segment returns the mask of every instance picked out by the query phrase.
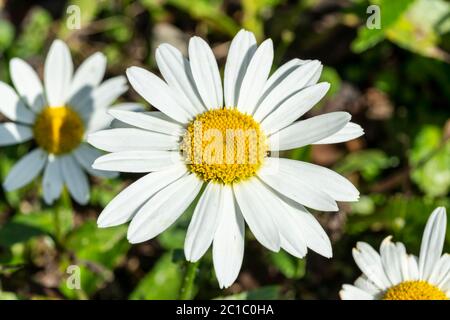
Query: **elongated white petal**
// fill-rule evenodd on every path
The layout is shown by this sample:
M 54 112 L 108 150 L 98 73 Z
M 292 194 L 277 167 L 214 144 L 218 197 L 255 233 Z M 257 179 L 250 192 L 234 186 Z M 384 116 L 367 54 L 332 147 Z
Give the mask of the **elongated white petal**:
M 181 136 L 184 132 L 184 130 L 179 124 L 156 117 L 151 114 L 147 113 L 128 111 L 113 109 L 115 110 L 109 110 L 109 114 L 118 120 L 141 129 L 172 135 L 177 136 Z
M 265 134 L 268 135 L 280 130 L 291 124 L 307 112 L 318 102 L 324 97 L 330 86 L 330 83 L 319 83 L 319 84 L 311 86 L 300 91 L 293 95 L 289 98 L 282 102 L 278 108 L 270 114 L 262 121 L 261 125 Z
M 13 88 L 6 84 L 0 81 L 0 95 L 1 99 L 0 106 L 0 112 L 9 119 L 13 121 L 28 124 L 32 124 L 35 118 L 35 114 L 31 110 L 27 108 L 23 102 L 16 93 Z
M 439 287 L 442 289 L 442 287 L 449 278 L 450 280 L 450 254 L 443 254 L 438 261 L 434 267 L 433 265 L 433 269 L 429 277 L 428 281 L 429 283 Z
M 232 285 L 238 276 L 242 264 L 244 252 L 245 230 L 245 226 L 244 219 L 238 208 L 236 207 L 235 200 L 230 187 L 226 186 L 227 189 L 224 194 L 224 208 L 221 220 L 214 236 L 213 245 L 213 259 L 214 267 L 217 279 L 221 288 L 226 288 Z
M 215 109 L 223 106 L 223 93 L 221 80 L 217 62 L 211 49 L 207 43 L 202 39 L 198 37 L 192 37 L 189 42 L 189 59 L 193 77 L 197 88 L 202 99 L 205 105 L 208 109 Z
M 80 166 L 72 155 L 66 155 L 61 157 L 60 158 L 60 166 L 63 179 L 64 182 L 67 187 L 70 194 L 77 203 L 84 205 L 89 201 L 90 194 L 89 183 L 86 175 Z
M 138 208 L 156 193 L 179 178 L 186 173 L 186 167 L 178 165 L 165 171 L 150 173 L 133 183 L 117 195 L 105 208 L 100 215 L 97 222 L 99 227 L 108 227 L 122 224 L 130 220 L 133 216 Z
M 314 143 L 332 135 L 340 130 L 350 121 L 351 115 L 345 112 L 333 112 L 313 117 L 309 119 L 296 122 L 274 134 L 269 137 L 269 144 L 270 150 L 287 150 L 302 147 Z
M 279 252 L 281 242 L 279 232 L 272 215 L 280 210 L 281 206 L 276 198 L 276 196 L 266 189 L 263 185 L 257 178 L 253 178 L 233 185 L 234 192 L 237 202 L 246 222 L 256 239 L 265 247 L 272 251 Z
M 334 134 L 328 137 L 314 143 L 315 144 L 328 144 L 339 143 L 349 141 L 357 138 L 363 135 L 364 134 L 364 130 L 358 124 L 351 122 L 349 122 L 340 130 Z
M 355 286 L 351 285 L 344 284 L 342 289 L 339 293 L 341 299 L 344 300 L 374 300 L 374 296 L 367 292 Z
M 46 96 L 49 106 L 56 107 L 65 106 L 68 96 L 73 73 L 73 64 L 69 48 L 67 46 L 62 40 L 55 40 L 52 44 L 50 48 L 45 62 L 44 71 L 44 80 Z
M 230 107 L 236 107 L 238 103 L 238 100 L 243 79 L 249 64 L 257 48 L 255 36 L 252 33 L 242 29 L 236 35 L 231 42 L 224 71 L 224 90 L 225 106 Z
M 391 241 L 391 236 L 385 238 L 381 244 L 380 249 L 380 253 L 382 262 L 386 275 L 392 284 L 397 284 L 402 281 L 401 264 L 400 256 L 397 253 L 396 247 Z
M 42 184 L 44 201 L 49 205 L 53 204 L 60 196 L 63 188 L 63 180 L 62 175 L 59 158 L 52 155 L 49 156 L 44 172 Z
M 294 94 L 304 88 L 309 82 L 317 70 L 321 65 L 319 61 L 311 61 L 300 66 L 282 80 L 272 90 L 265 92 L 258 105 L 258 107 L 254 114 L 254 117 L 257 121 L 261 121 L 291 95 Z
M 355 281 L 354 285 L 364 291 L 374 296 L 376 296 L 380 294 L 381 292 L 379 288 L 371 281 L 364 275 L 362 275 Z
M 303 65 L 311 61 L 309 60 L 303 60 L 295 58 L 285 63 L 275 70 L 273 74 L 269 78 L 266 83 L 263 91 L 264 93 L 262 97 L 263 98 L 284 80 L 288 76 L 302 65 Z
M 92 167 L 94 161 L 103 155 L 103 153 L 83 142 L 73 153 L 77 161 L 81 166 L 85 170 L 90 174 L 94 176 L 100 177 L 111 178 L 115 177 L 119 174 L 116 172 L 97 170 Z
M 125 151 L 119 152 L 112 153 L 102 156 L 95 161 L 92 167 L 99 170 L 105 170 L 123 172 L 133 172 L 137 173 L 142 172 L 160 171 L 179 163 L 182 163 L 182 159 L 180 153 L 177 151 Z
M 268 158 L 267 161 L 274 162 L 273 166 L 278 166 L 279 170 L 294 178 L 303 180 L 315 188 L 323 191 L 332 197 L 335 201 L 357 201 L 359 198 L 359 191 L 345 178 L 333 171 L 324 167 L 305 162 L 281 158 Z
M 194 81 L 189 61 L 185 58 L 179 50 L 168 44 L 163 44 L 156 49 L 156 60 L 160 71 L 170 88 L 177 94 L 179 98 L 186 107 L 188 106 L 187 110 L 192 117 L 199 113 L 202 113 L 207 110 L 202 101 Z
M 47 160 L 47 153 L 41 149 L 37 148 L 26 155 L 19 160 L 10 171 L 7 176 L 3 184 L 3 188 L 7 191 L 11 191 L 20 188 L 24 186 L 34 179 L 42 170 Z
M 318 188 L 309 181 L 298 177 L 292 176 L 292 173 L 287 170 L 282 170 L 277 159 L 273 158 L 267 158 L 264 165 L 257 174 L 268 185 L 278 192 L 302 205 L 318 210 L 327 211 L 338 211 L 337 205 L 334 199 L 324 191 L 322 187 Z
M 422 239 L 419 260 L 419 271 L 420 279 L 427 280 L 431 273 L 433 268 L 438 261 L 442 253 L 445 239 L 446 227 L 447 220 L 446 217 L 446 212 L 444 207 L 437 207 L 432 213 L 427 222 Z
M 178 138 L 176 137 L 154 132 L 145 131 L 140 129 L 130 128 L 118 128 L 106 130 L 98 131 L 89 135 L 87 141 L 92 145 L 99 149 L 111 152 L 145 150 L 176 150 L 178 147 Z
M 69 91 L 68 98 L 71 99 L 73 95 L 78 93 L 82 88 L 89 87 L 94 88 L 98 86 L 101 82 L 104 76 L 107 62 L 106 57 L 103 53 L 97 52 L 86 59 L 78 68 L 75 73 L 71 82 Z
M 239 110 L 246 113 L 253 114 L 262 93 L 268 77 L 269 75 L 273 60 L 273 43 L 271 39 L 267 39 L 256 50 L 249 64 L 242 82 L 241 88 L 239 92 L 239 96 L 237 106 Z
M 0 123 L 0 146 L 4 146 L 17 144 L 23 142 L 30 140 L 33 136 L 32 130 L 30 127 L 10 122 L 5 123 Z
M 157 193 L 146 203 L 139 210 L 131 222 L 128 231 L 128 240 L 132 243 L 137 243 L 146 241 L 155 237 L 165 230 L 177 220 L 182 215 L 192 202 L 200 191 L 202 183 L 195 175 L 191 174 L 182 177 L 169 185 Z
M 194 262 L 199 260 L 204 254 L 212 243 L 216 230 L 220 222 L 224 209 L 224 201 L 226 197 L 224 194 L 226 189 L 221 185 L 210 181 L 206 187 L 196 207 L 187 231 L 184 247 L 185 256 L 188 261 Z
M 409 279 L 412 280 L 418 280 L 419 278 L 419 274 L 418 259 L 416 256 L 412 255 L 408 255 L 408 267 Z
M 17 58 L 13 58 L 10 62 L 11 79 L 17 91 L 23 100 L 34 112 L 39 113 L 46 104 L 43 87 L 38 75 L 34 70 L 28 63 L 21 59 Z
M 387 277 L 384 271 L 380 255 L 369 245 L 363 242 L 358 242 L 356 247 L 352 251 L 354 259 L 356 263 L 360 269 L 366 276 L 369 280 L 373 282 L 376 286 L 382 290 L 389 288 L 392 284 Z
M 173 89 L 172 91 L 165 82 L 152 73 L 144 69 L 136 67 L 127 68 L 127 76 L 133 88 L 146 100 L 156 108 L 171 118 L 182 123 L 186 123 L 190 121 L 191 117 L 187 111 L 182 107 L 174 97 Z

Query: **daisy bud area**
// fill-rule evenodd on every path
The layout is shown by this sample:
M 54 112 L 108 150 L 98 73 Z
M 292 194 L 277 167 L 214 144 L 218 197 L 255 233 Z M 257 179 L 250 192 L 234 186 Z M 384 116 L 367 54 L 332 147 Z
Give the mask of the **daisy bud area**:
M 450 0 L 76 0 L 58 1 L 0 0 L 0 319 L 13 299 L 12 312 L 33 311 L 33 315 L 51 315 L 94 316 L 87 308 L 102 310 L 100 316 L 130 317 L 130 310 L 154 317 L 288 319 L 310 313 L 361 317 L 353 305 L 355 299 L 381 318 L 397 307 L 404 317 L 446 308 L 450 295 Z M 52 301 L 63 299 L 59 313 Z M 432 306 L 423 308 L 418 300 L 428 300 Z M 133 300 L 143 300 L 129 308 Z

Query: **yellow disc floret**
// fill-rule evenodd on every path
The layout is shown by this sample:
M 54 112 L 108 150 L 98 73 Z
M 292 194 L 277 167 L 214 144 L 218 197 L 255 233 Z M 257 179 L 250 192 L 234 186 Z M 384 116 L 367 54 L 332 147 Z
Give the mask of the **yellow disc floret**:
M 225 184 L 230 184 L 253 177 L 261 166 L 267 151 L 266 137 L 260 128 L 259 123 L 254 120 L 252 116 L 242 113 L 235 109 L 224 108 L 207 111 L 197 116 L 188 126 L 181 145 L 181 149 L 185 156 L 189 170 L 205 181 L 212 181 Z
M 448 299 L 445 293 L 435 286 L 430 284 L 425 281 L 406 281 L 399 284 L 388 289 L 384 295 L 383 300 L 448 300 Z
M 34 137 L 36 142 L 41 148 L 52 154 L 58 155 L 68 153 L 75 149 L 81 142 L 84 134 L 84 125 L 82 120 L 78 114 L 69 107 L 48 107 L 43 109 L 41 113 L 37 117 L 33 129 Z

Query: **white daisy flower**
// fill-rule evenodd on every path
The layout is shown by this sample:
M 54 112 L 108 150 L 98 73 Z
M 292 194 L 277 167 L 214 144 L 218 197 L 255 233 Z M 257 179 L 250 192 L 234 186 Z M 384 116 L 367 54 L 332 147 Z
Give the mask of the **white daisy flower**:
M 325 95 L 329 87 L 328 83 L 317 83 L 323 67 L 319 61 L 290 60 L 269 77 L 273 56 L 273 46 L 270 38 L 257 47 L 253 33 L 241 30 L 232 41 L 225 67 L 223 88 L 218 66 L 212 51 L 206 42 L 197 36 L 190 39 L 189 46 L 189 61 L 172 45 L 164 44 L 156 50 L 156 60 L 164 81 L 152 73 L 141 68 L 132 67 L 127 70 L 128 79 L 135 90 L 146 100 L 161 112 L 136 113 L 121 111 L 109 112 L 117 119 L 135 127 L 100 131 L 89 136 L 88 140 L 92 145 L 112 153 L 96 159 L 93 168 L 126 172 L 151 172 L 125 189 L 104 209 L 98 220 L 99 227 L 110 227 L 132 220 L 128 230 L 128 241 L 136 243 L 152 239 L 173 224 L 193 201 L 199 197 L 185 240 L 185 257 L 192 262 L 199 260 L 212 244 L 214 266 L 220 287 L 229 287 L 235 280 L 241 267 L 243 257 L 245 221 L 258 241 L 270 250 L 278 251 L 282 248 L 298 258 L 304 257 L 308 247 L 326 257 L 332 257 L 330 241 L 320 225 L 304 206 L 318 210 L 338 211 L 336 201 L 356 201 L 360 194 L 349 181 L 329 169 L 303 162 L 272 157 L 279 151 L 315 144 L 347 141 L 363 134 L 359 126 L 349 122 L 351 117 L 347 112 L 335 112 L 295 122 Z
M 389 236 L 382 242 L 379 255 L 368 243 L 359 242 L 353 250 L 353 256 L 356 263 L 363 273 L 352 285 L 345 284 L 340 292 L 341 299 L 348 300 L 446 300 L 450 298 L 450 255 L 446 253 L 441 256 L 444 246 L 446 230 L 446 211 L 444 207 L 439 207 L 433 211 L 426 225 L 422 240 L 419 258 L 406 252 L 405 246 L 401 243 L 392 243 Z
M 74 74 L 70 50 L 64 42 L 56 39 L 51 46 L 46 59 L 44 69 L 44 87 L 37 74 L 28 63 L 18 58 L 12 59 L 10 63 L 11 76 L 15 89 L 0 81 L 0 111 L 10 122 L 0 123 L 0 146 L 12 145 L 31 140 L 35 142 L 36 148 L 21 159 L 11 170 L 3 183 L 5 191 L 17 189 L 29 183 L 43 171 L 43 194 L 46 204 L 52 204 L 60 195 L 65 184 L 73 199 L 82 205 L 89 201 L 89 184 L 85 171 L 92 175 L 109 177 L 115 174 L 92 169 L 91 164 L 102 153 L 84 142 L 86 135 L 97 130 L 106 128 L 113 118 L 106 113 L 106 109 L 127 89 L 126 79 L 122 76 L 110 79 L 101 83 L 105 73 L 106 59 L 102 53 L 96 53 L 85 60 Z

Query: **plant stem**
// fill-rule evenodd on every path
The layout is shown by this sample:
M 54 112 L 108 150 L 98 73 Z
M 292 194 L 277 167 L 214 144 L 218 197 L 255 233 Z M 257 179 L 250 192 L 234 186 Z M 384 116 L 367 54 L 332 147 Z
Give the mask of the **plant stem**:
M 192 300 L 194 297 L 194 284 L 196 276 L 198 271 L 199 261 L 192 263 L 191 263 L 187 261 L 185 263 L 185 272 L 183 281 L 182 285 L 180 289 L 179 300 Z

